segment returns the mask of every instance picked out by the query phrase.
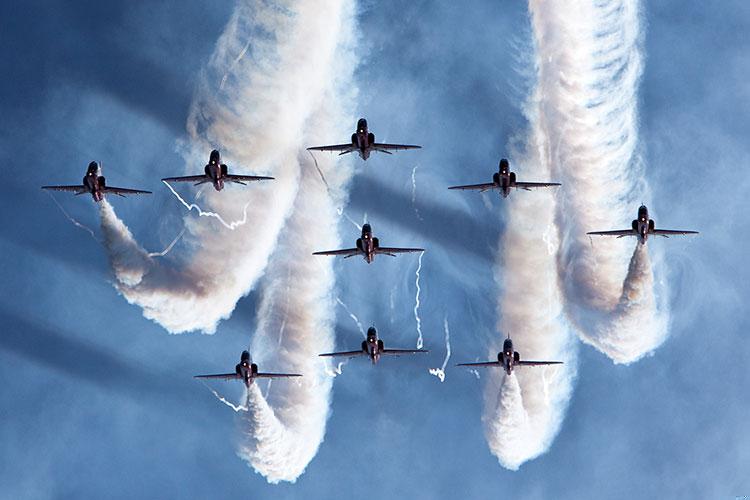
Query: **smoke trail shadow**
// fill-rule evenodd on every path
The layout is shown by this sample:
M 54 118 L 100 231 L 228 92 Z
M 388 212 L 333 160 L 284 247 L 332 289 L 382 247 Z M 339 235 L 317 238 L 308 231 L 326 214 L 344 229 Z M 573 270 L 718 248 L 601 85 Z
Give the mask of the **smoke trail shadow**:
M 0 337 L 0 350 L 19 355 L 35 363 L 48 367 L 65 375 L 89 383 L 109 392 L 115 392 L 133 400 L 142 400 L 145 393 L 148 397 L 170 400 L 174 402 L 185 402 L 194 396 L 191 391 L 177 392 L 182 383 L 180 378 L 160 373 L 146 371 L 124 362 L 108 352 L 90 343 L 66 337 L 60 332 L 32 322 L 25 318 L 0 307 L 0 323 L 3 327 L 3 333 Z

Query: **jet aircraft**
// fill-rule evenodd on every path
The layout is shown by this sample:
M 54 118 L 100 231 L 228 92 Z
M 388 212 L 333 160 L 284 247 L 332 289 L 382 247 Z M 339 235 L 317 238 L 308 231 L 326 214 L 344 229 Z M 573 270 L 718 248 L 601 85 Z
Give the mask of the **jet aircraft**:
M 235 366 L 235 373 L 218 374 L 208 375 L 200 375 L 194 376 L 194 378 L 205 379 L 221 379 L 228 380 L 237 379 L 242 380 L 248 388 L 256 378 L 282 378 L 301 377 L 301 374 L 277 373 L 266 373 L 258 372 L 258 367 L 256 363 L 250 363 L 250 355 L 248 351 L 242 351 L 240 363 Z
M 308 151 L 324 151 L 337 152 L 341 155 L 357 151 L 363 160 L 367 160 L 371 152 L 376 151 L 392 155 L 391 151 L 397 150 L 420 149 L 422 146 L 381 143 L 375 142 L 375 135 L 368 131 L 368 127 L 366 119 L 360 118 L 357 124 L 357 131 L 351 135 L 351 143 L 335 145 L 308 147 Z
M 349 351 L 320 354 L 321 357 L 345 357 L 349 358 L 361 356 L 368 356 L 373 364 L 377 363 L 382 355 L 389 355 L 396 356 L 430 352 L 428 350 L 422 349 L 388 349 L 384 348 L 383 340 L 379 339 L 375 327 L 370 327 L 367 332 L 367 339 L 362 341 L 361 349 L 354 351 Z
M 152 194 L 148 191 L 106 186 L 105 177 L 100 174 L 100 166 L 95 160 L 89 163 L 86 174 L 83 179 L 82 184 L 78 185 L 48 186 L 42 186 L 42 189 L 48 190 L 73 192 L 76 196 L 87 193 L 91 194 L 95 202 L 100 202 L 106 193 L 115 194 L 121 196 L 132 194 Z
M 615 236 L 619 238 L 627 236 L 636 236 L 641 244 L 646 244 L 649 235 L 661 236 L 667 238 L 674 235 L 685 235 L 698 234 L 697 231 L 674 230 L 656 229 L 654 221 L 650 219 L 647 207 L 645 205 L 641 205 L 638 210 L 638 218 L 632 221 L 630 229 L 620 230 L 587 232 L 588 235 Z
M 463 363 L 456 365 L 459 366 L 486 367 L 495 366 L 503 368 L 508 376 L 511 374 L 515 366 L 531 366 L 546 365 L 563 364 L 559 361 L 531 361 L 521 360 L 520 355 L 513 347 L 513 343 L 509 334 L 507 338 L 504 342 L 503 349 L 497 356 L 497 361 L 492 361 L 472 363 Z
M 205 165 L 203 175 L 162 178 L 163 182 L 194 182 L 195 186 L 211 182 L 217 191 L 221 191 L 224 187 L 224 182 L 230 182 L 243 185 L 251 181 L 274 180 L 275 177 L 239 175 L 229 174 L 227 165 L 221 162 L 220 154 L 218 150 L 214 150 L 210 152 L 209 163 Z
M 510 193 L 512 188 L 528 190 L 535 188 L 539 188 L 560 186 L 560 183 L 521 182 L 516 180 L 516 173 L 509 170 L 509 161 L 504 158 L 499 161 L 499 171 L 493 174 L 493 183 L 455 186 L 449 187 L 449 189 L 468 190 L 477 190 L 481 192 L 494 189 L 499 189 L 501 194 L 505 199 Z
M 379 239 L 372 236 L 372 232 L 370 224 L 363 224 L 361 237 L 356 240 L 356 248 L 338 250 L 314 252 L 313 255 L 328 255 L 337 256 L 342 255 L 346 258 L 352 257 L 361 254 L 368 264 L 372 262 L 377 254 L 383 254 L 395 257 L 399 253 L 407 253 L 424 252 L 423 248 L 403 248 L 381 247 L 379 243 Z

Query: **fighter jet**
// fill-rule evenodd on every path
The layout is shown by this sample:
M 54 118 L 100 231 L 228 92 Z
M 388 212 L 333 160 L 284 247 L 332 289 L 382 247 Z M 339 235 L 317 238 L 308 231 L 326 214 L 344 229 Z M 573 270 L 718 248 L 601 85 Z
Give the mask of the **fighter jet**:
M 423 349 L 386 349 L 382 340 L 378 338 L 377 332 L 375 327 L 370 327 L 367 332 L 367 339 L 362 341 L 361 350 L 320 354 L 321 357 L 347 357 L 349 358 L 361 356 L 368 356 L 373 364 L 377 363 L 382 355 L 390 355 L 395 356 L 422 353 L 426 353 L 430 351 Z
M 266 180 L 274 180 L 274 177 L 240 175 L 228 174 L 228 168 L 226 164 L 221 163 L 220 154 L 218 150 L 212 150 L 209 159 L 209 163 L 205 165 L 203 175 L 162 178 L 163 182 L 194 182 L 195 186 L 211 182 L 217 191 L 221 191 L 224 187 L 224 182 L 229 182 L 244 185 L 248 182 Z
M 532 366 L 545 365 L 564 364 L 559 361 L 528 361 L 520 359 L 520 354 L 513 349 L 513 344 L 509 334 L 507 338 L 504 342 L 503 351 L 497 354 L 497 361 L 492 361 L 473 363 L 461 363 L 456 366 L 488 367 L 493 366 L 502 367 L 505 371 L 507 375 L 511 374 L 515 366 Z
M 88 193 L 92 195 L 95 202 L 100 202 L 106 193 L 110 193 L 123 196 L 130 194 L 151 194 L 151 191 L 138 190 L 106 186 L 105 177 L 100 175 L 100 166 L 96 161 L 92 161 L 89 165 L 81 185 L 57 186 L 42 186 L 42 189 L 48 190 L 73 192 L 75 195 L 79 195 Z
M 391 151 L 396 150 L 421 149 L 421 146 L 380 143 L 375 142 L 375 135 L 368 131 L 368 127 L 366 119 L 360 118 L 357 124 L 357 131 L 351 135 L 351 143 L 335 145 L 308 147 L 308 151 L 328 151 L 333 152 L 338 151 L 340 156 L 351 152 L 357 151 L 363 160 L 367 160 L 372 151 L 376 151 L 392 155 Z
M 313 255 L 330 255 L 337 256 L 342 255 L 346 258 L 352 257 L 361 254 L 367 263 L 372 263 L 376 254 L 384 254 L 394 257 L 399 253 L 407 253 L 424 252 L 423 248 L 403 248 L 381 247 L 379 243 L 379 239 L 372 236 L 372 232 L 370 224 L 363 224 L 361 237 L 356 240 L 356 248 L 338 250 L 314 252 Z
M 516 181 L 516 172 L 509 172 L 509 161 L 504 158 L 499 161 L 499 171 L 493 174 L 493 183 L 456 186 L 449 187 L 449 189 L 468 190 L 477 190 L 481 192 L 494 189 L 499 189 L 501 194 L 505 199 L 510 193 L 512 188 L 523 189 L 528 191 L 534 188 L 539 188 L 560 186 L 560 183 L 520 182 Z
M 301 377 L 301 374 L 275 373 L 266 373 L 258 372 L 258 366 L 254 363 L 250 363 L 250 355 L 248 351 L 242 351 L 240 363 L 236 365 L 234 373 L 207 375 L 197 375 L 193 378 L 204 379 L 222 379 L 226 380 L 241 379 L 248 388 L 253 383 L 256 378 L 280 378 Z
M 667 238 L 673 235 L 685 235 L 698 234 L 697 231 L 674 230 L 656 229 L 654 221 L 650 219 L 647 207 L 645 205 L 641 205 L 638 210 L 638 218 L 632 221 L 630 229 L 620 230 L 586 232 L 590 235 L 615 236 L 619 238 L 627 236 L 636 236 L 641 244 L 646 244 L 649 235 L 655 235 Z

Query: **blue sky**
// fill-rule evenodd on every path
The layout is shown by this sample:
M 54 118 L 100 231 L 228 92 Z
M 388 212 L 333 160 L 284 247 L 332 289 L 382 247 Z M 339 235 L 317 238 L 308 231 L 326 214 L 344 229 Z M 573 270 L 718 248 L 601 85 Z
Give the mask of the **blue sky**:
M 103 160 L 109 181 L 155 190 L 150 198 L 113 201 L 119 214 L 147 250 L 160 250 L 179 232 L 184 210 L 157 180 L 184 165 L 175 143 L 185 138 L 185 124 L 195 85 L 232 10 L 232 2 L 209 7 L 199 2 L 82 2 L 7 2 L 1 6 L 3 71 L 0 141 L 7 172 L 2 199 L 2 304 L 0 308 L 0 441 L 0 483 L 7 498 L 160 497 L 207 498 L 243 494 L 252 498 L 345 497 L 482 498 L 501 494 L 513 498 L 732 498 L 750 493 L 750 436 L 746 424 L 749 407 L 745 299 L 749 296 L 747 195 L 750 152 L 747 145 L 750 6 L 740 1 L 711 5 L 670 1 L 644 3 L 646 65 L 640 92 L 641 142 L 656 220 L 701 230 L 699 239 L 649 242 L 665 248 L 672 317 L 669 339 L 652 355 L 628 366 L 614 365 L 595 349 L 581 345 L 577 382 L 565 421 L 549 452 L 512 472 L 501 468 L 488 449 L 481 426 L 482 386 L 472 375 L 452 368 L 442 385 L 425 370 L 442 362 L 444 317 L 451 327 L 452 363 L 483 355 L 495 328 L 497 290 L 492 270 L 498 237 L 504 226 L 503 200 L 450 194 L 445 186 L 485 178 L 526 124 L 519 107 L 532 84 L 526 76 L 530 30 L 525 6 L 518 2 L 469 2 L 460 6 L 427 2 L 365 2 L 358 7 L 363 61 L 355 74 L 360 96 L 356 108 L 380 138 L 424 144 L 425 150 L 358 162 L 347 213 L 360 221 L 366 212 L 376 231 L 395 243 L 424 245 L 421 314 L 430 360 L 387 360 L 377 367 L 351 362 L 334 382 L 332 412 L 321 449 L 296 484 L 270 485 L 235 455 L 237 420 L 190 375 L 233 363 L 253 334 L 258 295 L 252 291 L 213 335 L 169 335 L 114 291 L 104 250 L 91 236 L 68 222 L 40 184 L 76 182 L 91 159 Z M 336 263 L 337 287 L 351 309 L 367 324 L 374 322 L 389 343 L 410 346 L 416 337 L 413 309 L 415 259 L 376 262 L 377 274 L 363 262 Z M 73 217 L 98 231 L 98 216 L 90 199 L 54 196 Z M 355 324 L 339 309 L 337 346 L 360 342 Z M 418 164 L 416 205 L 412 204 L 411 170 Z M 340 226 L 345 241 L 357 236 L 345 220 Z M 239 389 L 221 387 L 229 395 L 239 396 Z M 393 310 L 388 297 L 395 285 Z

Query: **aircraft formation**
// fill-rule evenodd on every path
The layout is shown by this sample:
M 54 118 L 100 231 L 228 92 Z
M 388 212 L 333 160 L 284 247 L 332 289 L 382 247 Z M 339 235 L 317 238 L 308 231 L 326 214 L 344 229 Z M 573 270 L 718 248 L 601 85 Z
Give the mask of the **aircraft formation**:
M 367 160 L 374 151 L 391 155 L 393 151 L 419 149 L 419 145 L 381 143 L 375 142 L 375 135 L 369 131 L 366 119 L 360 118 L 349 143 L 308 147 L 309 151 L 337 152 L 341 155 L 356 152 L 363 161 Z M 163 182 L 190 182 L 195 186 L 211 183 L 216 191 L 222 191 L 227 183 L 246 185 L 250 182 L 274 180 L 274 177 L 230 174 L 227 165 L 222 162 L 219 150 L 212 150 L 203 174 L 188 176 L 162 178 Z M 394 257 L 398 254 L 426 252 L 423 248 L 386 247 L 380 245 L 379 238 L 373 236 L 372 226 L 367 222 L 362 228 L 353 248 L 313 252 L 313 256 L 342 256 L 346 258 L 360 256 L 369 264 L 373 263 L 377 255 L 386 255 Z M 76 195 L 91 194 L 95 202 L 101 202 L 106 194 L 122 196 L 152 193 L 144 190 L 108 186 L 101 172 L 101 163 L 92 160 L 88 166 L 82 183 L 78 185 L 43 186 L 41 189 L 72 192 Z M 528 191 L 534 189 L 559 187 L 562 183 L 518 181 L 515 172 L 511 171 L 508 159 L 501 158 L 497 171 L 492 174 L 492 182 L 454 186 L 447 188 L 453 190 L 472 190 L 481 192 L 496 190 L 506 199 L 514 189 Z M 427 349 L 387 349 L 374 326 L 369 328 L 358 350 L 318 354 L 324 358 L 344 358 L 367 357 L 373 364 L 377 364 L 381 357 L 411 355 L 429 353 Z M 640 244 L 645 245 L 650 235 L 665 237 L 698 234 L 697 231 L 657 229 L 645 205 L 640 205 L 636 218 L 628 229 L 587 232 L 588 235 L 624 237 L 635 236 Z M 243 351 L 233 373 L 195 375 L 197 379 L 241 380 L 247 388 L 257 379 L 294 378 L 304 376 L 296 373 L 273 373 L 259 372 L 258 365 L 252 362 L 249 351 Z M 539 361 L 523 359 L 508 335 L 496 360 L 476 362 L 460 363 L 455 366 L 502 368 L 506 375 L 510 376 L 516 367 L 560 365 L 563 361 Z

